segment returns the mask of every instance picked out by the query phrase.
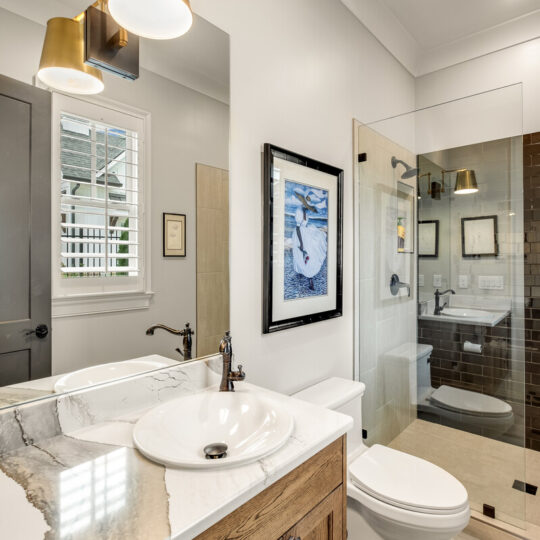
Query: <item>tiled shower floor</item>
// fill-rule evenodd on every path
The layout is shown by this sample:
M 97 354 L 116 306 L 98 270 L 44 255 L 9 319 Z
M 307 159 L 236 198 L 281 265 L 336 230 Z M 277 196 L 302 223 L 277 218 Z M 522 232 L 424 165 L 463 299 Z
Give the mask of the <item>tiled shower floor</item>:
M 540 487 L 540 452 L 521 448 L 517 446 L 425 421 L 416 419 L 392 442 L 391 447 L 425 459 L 443 468 L 452 474 L 464 484 L 468 491 L 472 509 L 481 512 L 483 502 L 495 506 L 497 519 L 524 530 L 534 530 L 534 536 L 523 535 L 532 538 L 539 538 L 540 524 L 540 488 L 536 497 L 512 488 L 514 480 L 523 480 Z

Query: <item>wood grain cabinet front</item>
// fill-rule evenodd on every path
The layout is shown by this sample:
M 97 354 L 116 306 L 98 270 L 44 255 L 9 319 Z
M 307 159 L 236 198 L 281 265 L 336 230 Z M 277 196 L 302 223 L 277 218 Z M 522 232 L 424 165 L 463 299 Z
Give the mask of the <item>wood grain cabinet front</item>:
M 343 507 L 343 487 L 341 485 L 335 490 L 312 510 L 291 529 L 279 539 L 282 540 L 340 540 L 344 538 L 343 533 L 344 510 Z
M 196 540 L 343 540 L 346 536 L 346 440 L 344 436 L 329 445 L 307 461 L 198 536 Z

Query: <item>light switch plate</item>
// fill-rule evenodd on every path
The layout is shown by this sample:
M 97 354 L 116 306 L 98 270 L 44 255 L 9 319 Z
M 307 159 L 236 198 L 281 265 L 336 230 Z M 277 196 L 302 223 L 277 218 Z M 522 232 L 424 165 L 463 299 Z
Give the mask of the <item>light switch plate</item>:
M 464 289 L 468 288 L 469 286 L 469 276 L 467 275 L 459 275 L 458 280 L 458 284 L 459 288 Z
M 436 287 L 441 287 L 442 285 L 442 275 L 438 274 L 434 274 L 433 277 L 433 286 Z
M 424 276 L 424 274 L 419 274 L 418 277 L 418 285 L 421 287 L 423 287 L 425 283 Z

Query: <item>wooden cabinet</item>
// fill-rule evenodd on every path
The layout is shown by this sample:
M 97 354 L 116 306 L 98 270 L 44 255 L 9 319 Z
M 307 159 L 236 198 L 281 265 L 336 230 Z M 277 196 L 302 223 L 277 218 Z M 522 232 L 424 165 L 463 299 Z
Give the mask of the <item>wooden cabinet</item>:
M 344 538 L 343 533 L 343 523 L 345 515 L 343 505 L 343 487 L 341 485 L 329 495 L 283 536 L 279 540 L 336 540 Z
M 344 435 L 294 470 L 198 536 L 195 540 L 344 540 L 346 536 L 346 439 Z

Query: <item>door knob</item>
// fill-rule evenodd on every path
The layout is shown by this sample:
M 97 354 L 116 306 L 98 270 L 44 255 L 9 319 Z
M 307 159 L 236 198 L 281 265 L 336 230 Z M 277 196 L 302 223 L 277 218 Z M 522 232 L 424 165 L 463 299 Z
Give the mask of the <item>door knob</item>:
M 42 339 L 43 339 L 48 335 L 49 331 L 48 326 L 45 324 L 40 324 L 33 330 L 31 330 L 26 333 L 27 337 L 29 335 L 35 334 L 37 338 Z

